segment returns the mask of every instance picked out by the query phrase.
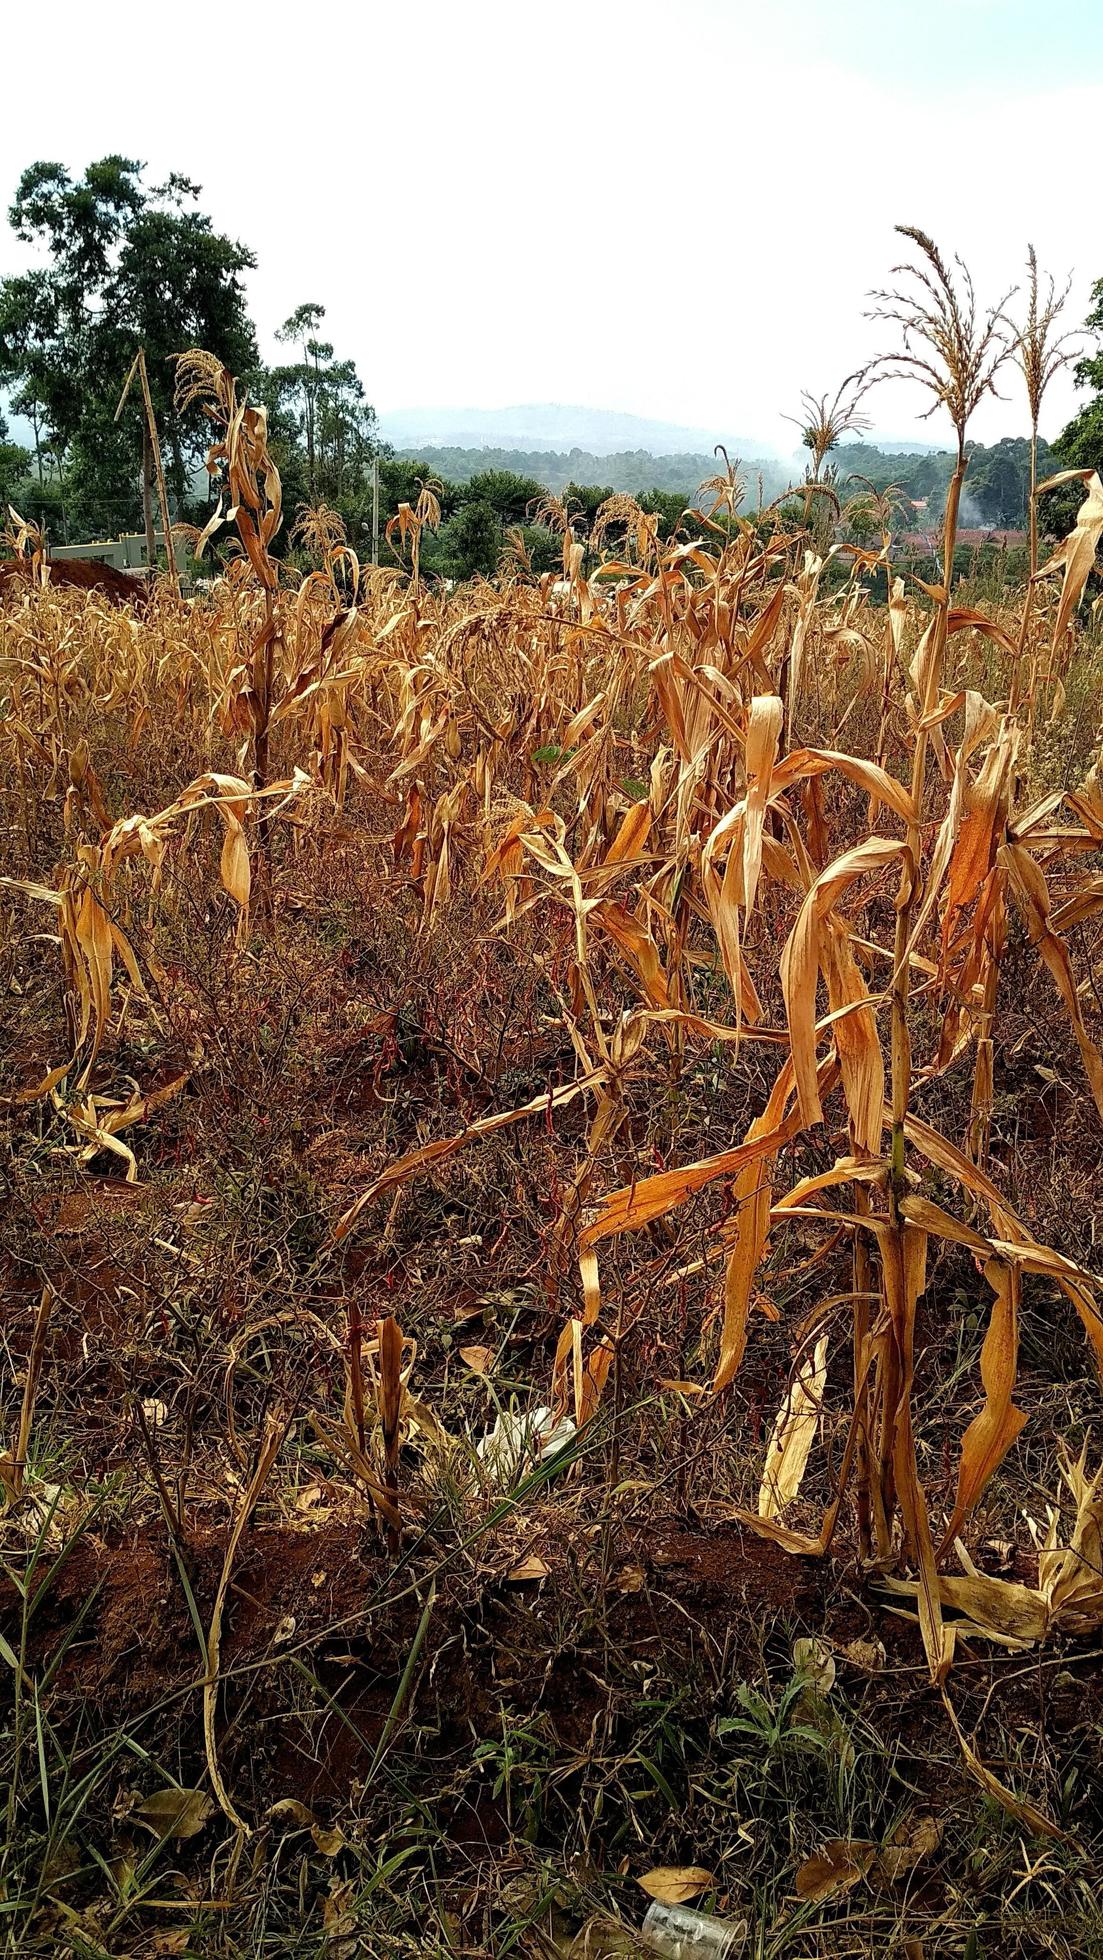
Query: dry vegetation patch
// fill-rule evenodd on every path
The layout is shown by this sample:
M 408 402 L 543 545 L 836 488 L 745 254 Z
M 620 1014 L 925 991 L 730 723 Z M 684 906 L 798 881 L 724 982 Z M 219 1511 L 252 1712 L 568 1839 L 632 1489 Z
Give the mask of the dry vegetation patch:
M 209 357 L 188 357 L 181 383 L 207 402 L 240 551 L 199 597 L 157 591 L 141 614 L 28 575 L 0 611 L 4 849 L 3 1629 L 6 1837 L 0 1907 L 19 1953 L 615 1953 L 653 1867 L 701 1868 L 707 1904 L 749 1913 L 760 1953 L 1094 1951 L 1102 1589 L 1095 1443 L 1103 1333 L 1093 1197 L 1103 1103 L 1098 642 L 1077 617 L 1103 520 L 1096 478 L 1047 582 L 983 611 L 949 580 L 968 414 L 1012 343 L 919 235 L 920 332 L 960 440 L 942 586 L 868 597 L 892 552 L 823 542 L 811 478 L 802 519 L 741 516 L 733 470 L 670 546 L 623 496 L 606 515 L 620 555 L 589 564 L 563 510 L 563 578 L 427 589 L 416 556 L 433 489 L 395 527 L 412 576 L 362 569 L 325 511 L 299 529 L 317 563 L 298 581 L 271 555 L 282 513 L 263 417 Z

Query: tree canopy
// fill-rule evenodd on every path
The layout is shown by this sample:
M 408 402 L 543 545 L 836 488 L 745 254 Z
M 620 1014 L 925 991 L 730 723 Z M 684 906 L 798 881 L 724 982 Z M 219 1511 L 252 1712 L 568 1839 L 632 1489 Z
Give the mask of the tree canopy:
M 0 512 L 15 495 L 17 484 L 25 477 L 31 461 L 30 452 L 24 447 L 10 440 L 10 431 L 4 415 L 0 412 Z
M 301 464 L 303 499 L 312 505 L 323 499 L 336 503 L 363 487 L 365 472 L 378 447 L 375 412 L 368 402 L 353 360 L 336 358 L 333 344 L 319 336 L 326 309 L 315 301 L 301 304 L 275 333 L 278 341 L 293 348 L 300 358 L 265 370 L 258 378 L 258 389 L 268 409 L 270 428 L 283 439 L 285 451 Z
M 1096 347 L 1077 363 L 1074 371 L 1077 386 L 1093 391 L 1090 398 L 1063 431 L 1057 446 L 1060 457 L 1066 467 L 1089 468 L 1103 473 L 1103 278 L 1092 287 L 1093 306 L 1085 321 L 1085 328 L 1096 338 Z
M 147 188 L 141 163 L 115 154 L 90 165 L 76 181 L 59 162 L 36 162 L 23 173 L 8 217 L 17 237 L 47 253 L 47 263 L 0 281 L 0 383 L 12 389 L 12 407 L 32 421 L 39 481 L 51 474 L 76 532 L 113 533 L 136 517 L 142 449 L 140 398 L 132 398 L 117 425 L 113 418 L 123 382 L 139 345 L 145 348 L 149 382 L 176 504 L 183 504 L 207 427 L 198 409 L 181 414 L 174 408 L 172 356 L 190 346 L 206 346 L 237 373 L 256 367 L 257 349 L 240 276 L 256 262 L 248 248 L 219 232 L 198 206 L 199 187 L 181 175 Z

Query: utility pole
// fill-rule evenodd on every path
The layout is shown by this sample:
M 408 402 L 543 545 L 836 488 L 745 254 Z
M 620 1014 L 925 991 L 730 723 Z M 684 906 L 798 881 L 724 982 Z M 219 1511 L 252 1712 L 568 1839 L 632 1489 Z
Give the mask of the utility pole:
M 379 560 L 379 461 L 377 453 L 373 458 L 372 475 L 372 565 L 378 568 Z

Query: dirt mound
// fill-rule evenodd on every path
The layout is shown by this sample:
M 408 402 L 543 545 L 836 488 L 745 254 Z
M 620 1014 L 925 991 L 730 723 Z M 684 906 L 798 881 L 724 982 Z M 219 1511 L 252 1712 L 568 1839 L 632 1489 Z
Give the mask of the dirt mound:
M 227 1763 L 249 1783 L 255 1804 L 293 1794 L 339 1803 L 367 1769 L 388 1719 L 433 1578 L 436 1589 L 420 1671 L 432 1689 L 419 1695 L 420 1715 L 454 1743 L 493 1730 L 497 1717 L 492 1675 L 508 1679 L 520 1720 L 542 1710 L 558 1733 L 584 1741 L 603 1696 L 590 1669 L 613 1641 L 625 1669 L 654 1655 L 690 1654 L 704 1627 L 713 1641 L 757 1641 L 764 1627 L 817 1612 L 821 1588 L 819 1570 L 731 1527 L 711 1533 L 679 1529 L 654 1540 L 628 1538 L 593 1642 L 556 1638 L 579 1586 L 596 1587 L 600 1554 L 577 1554 L 553 1531 L 541 1543 L 539 1583 L 517 1583 L 512 1554 L 487 1550 L 486 1561 L 460 1570 L 446 1561 L 429 1573 L 396 1575 L 363 1523 L 331 1520 L 314 1530 L 258 1525 L 239 1547 L 226 1608 L 221 1658 Z M 201 1773 L 200 1697 L 204 1666 L 181 1578 L 163 1530 L 154 1524 L 120 1537 L 86 1533 L 57 1572 L 35 1616 L 34 1660 L 46 1665 L 90 1598 L 79 1640 L 67 1650 L 54 1692 L 55 1720 L 64 1721 L 63 1706 L 111 1708 L 131 1715 L 160 1706 L 178 1745 Z M 208 1626 L 225 1554 L 225 1527 L 197 1529 L 181 1550 L 198 1616 Z M 238 1719 L 245 1701 L 264 1716 L 265 1746 L 238 1750 Z M 7 1584 L 0 1584 L 0 1624 L 13 1633 L 17 1601 Z M 303 1713 L 303 1668 L 322 1690 L 318 1704 Z M 477 1656 L 493 1656 L 493 1666 L 481 1670 Z
M 144 582 L 137 576 L 119 571 L 109 564 L 93 559 L 50 560 L 48 571 L 50 584 L 99 593 L 111 603 L 117 605 L 141 605 L 147 596 Z M 32 575 L 25 560 L 14 558 L 0 560 L 0 596 L 20 589 L 31 582 Z

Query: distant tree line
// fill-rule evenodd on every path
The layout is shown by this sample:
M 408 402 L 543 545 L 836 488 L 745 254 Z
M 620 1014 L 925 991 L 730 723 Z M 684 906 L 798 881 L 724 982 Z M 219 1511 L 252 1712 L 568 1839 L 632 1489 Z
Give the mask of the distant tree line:
M 715 455 L 682 453 L 658 456 L 642 450 L 598 454 L 575 447 L 567 451 L 531 451 L 503 448 L 468 448 L 449 446 L 424 446 L 418 450 L 399 449 L 400 456 L 421 460 L 439 477 L 461 484 L 489 469 L 535 479 L 545 488 L 558 494 L 579 483 L 608 483 L 613 489 L 638 497 L 653 491 L 667 492 L 685 504 L 692 500 L 700 484 L 717 470 Z M 752 509 L 782 494 L 792 479 L 792 470 L 776 458 L 741 460 L 740 472 L 744 479 L 748 504 Z
M 839 446 L 832 458 L 834 477 L 846 500 L 865 482 L 881 492 L 895 491 L 893 527 L 896 532 L 920 532 L 940 526 L 954 460 L 950 452 L 887 453 L 865 442 Z M 970 443 L 962 516 L 963 527 L 1003 531 L 1024 529 L 1027 519 L 1030 489 L 1030 443 L 1027 437 L 1007 437 L 992 446 Z M 1039 445 L 1039 468 L 1042 473 L 1062 467 L 1058 452 L 1043 441 Z

